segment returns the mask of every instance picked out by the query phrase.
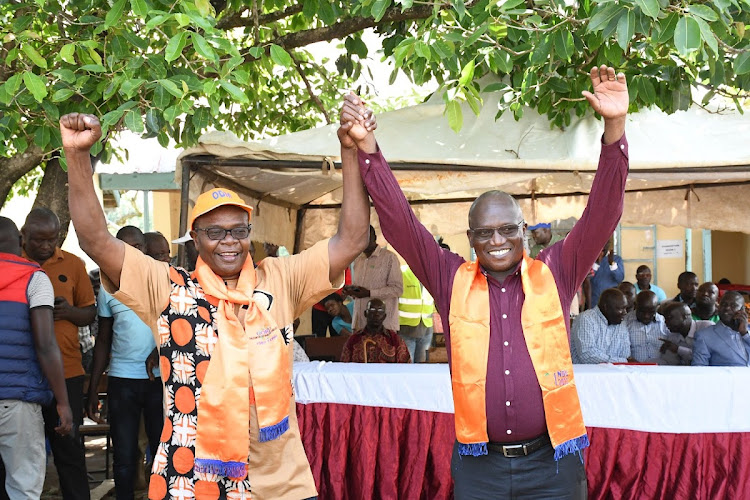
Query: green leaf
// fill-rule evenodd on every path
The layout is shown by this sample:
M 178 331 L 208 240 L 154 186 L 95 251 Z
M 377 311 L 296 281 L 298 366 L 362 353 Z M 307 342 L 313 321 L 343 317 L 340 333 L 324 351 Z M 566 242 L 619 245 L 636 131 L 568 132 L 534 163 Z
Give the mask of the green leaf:
M 703 19 L 699 17 L 693 17 L 698 24 L 701 32 L 701 37 L 706 44 L 710 47 L 714 54 L 718 54 L 718 42 L 711 29 L 707 22 Z
M 185 31 L 181 31 L 176 35 L 171 38 L 167 44 L 164 57 L 167 62 L 175 61 L 181 54 L 187 43 L 187 38 L 188 33 Z
M 150 8 L 146 1 L 147 0 L 131 0 L 131 6 L 134 13 L 138 16 L 144 19 L 146 18 L 149 12 Z
M 21 49 L 32 62 L 37 66 L 43 69 L 47 70 L 47 62 L 39 53 L 34 47 L 27 43 L 24 43 L 21 48 Z
M 70 43 L 63 46 L 60 51 L 60 58 L 64 61 L 70 64 L 75 64 L 76 62 L 74 55 L 75 51 L 75 43 Z
M 256 46 L 252 46 L 248 51 L 250 55 L 254 58 L 258 59 L 262 57 L 264 52 L 262 47 Z
M 588 32 L 595 32 L 604 29 L 624 8 L 614 4 L 606 4 L 603 8 L 599 9 L 596 14 L 593 15 L 589 21 L 587 29 Z
M 173 15 L 176 21 L 177 21 L 180 28 L 187 26 L 190 22 L 190 17 L 184 14 L 180 13 L 177 13 Z
M 46 79 L 29 71 L 24 71 L 22 76 L 25 86 L 31 93 L 36 101 L 41 103 L 46 98 L 48 94 L 46 87 Z
M 130 130 L 137 134 L 141 134 L 147 130 L 143 125 L 143 118 L 141 118 L 141 113 L 137 109 L 129 110 L 125 117 L 125 126 Z
M 107 14 L 106 14 L 104 26 L 109 27 L 116 25 L 122 16 L 124 11 L 127 0 L 117 0 Z
M 693 4 L 689 6 L 688 12 L 705 20 L 709 22 L 717 21 L 719 18 L 715 11 L 706 5 L 698 4 Z
M 47 126 L 40 126 L 35 132 L 34 137 L 34 141 L 37 146 L 43 149 L 46 148 L 50 141 L 50 128 Z
M 75 73 L 71 70 L 67 69 L 58 69 L 53 71 L 50 73 L 57 77 L 61 80 L 67 83 L 72 84 L 76 82 L 76 77 Z
M 616 36 L 618 44 L 624 51 L 627 47 L 634 34 L 635 28 L 635 14 L 633 10 L 627 10 L 623 12 L 618 21 Z
M 458 101 L 454 100 L 450 100 L 446 105 L 445 113 L 447 116 L 449 125 L 452 130 L 457 133 L 460 131 L 463 125 L 463 117 L 461 107 Z
M 475 69 L 475 62 L 473 59 L 466 64 L 465 64 L 461 71 L 461 74 L 459 80 L 459 85 L 465 86 L 472 81 L 474 75 Z
M 668 42 L 673 39 L 675 30 L 679 17 L 677 13 L 673 13 L 668 15 L 665 19 L 660 20 L 658 24 L 659 28 L 659 33 L 655 40 L 657 44 L 664 44 Z
M 567 29 L 563 28 L 554 33 L 554 45 L 556 54 L 563 60 L 569 61 L 574 52 L 574 43 L 572 34 Z
M 280 65 L 286 67 L 291 67 L 292 59 L 288 52 L 280 46 L 275 44 L 271 44 L 270 49 L 270 55 L 272 60 L 275 64 Z
M 130 79 L 123 82 L 120 88 L 120 93 L 124 95 L 127 99 L 133 96 L 145 81 L 144 79 L 138 78 L 136 79 Z
M 636 5 L 638 5 L 643 13 L 655 20 L 657 19 L 659 14 L 660 10 L 659 0 L 635 0 Z
M 750 52 L 741 52 L 736 58 L 733 63 L 734 73 L 737 75 L 741 75 L 745 74 L 750 73 Z
M 124 112 L 121 110 L 113 110 L 103 115 L 101 120 L 102 126 L 108 128 L 114 126 L 122 117 Z
M 195 5 L 197 9 L 201 16 L 206 17 L 211 14 L 211 5 L 209 0 L 195 0 Z
M 525 0 L 507 0 L 499 7 L 501 12 L 506 12 L 514 9 L 519 6 L 525 2 Z
M 686 55 L 700 48 L 701 38 L 700 28 L 697 22 L 692 17 L 683 17 L 678 20 L 675 30 L 674 37 L 675 46 L 682 55 Z
M 59 102 L 64 101 L 71 97 L 75 93 L 73 90 L 66 88 L 57 90 L 52 96 L 51 99 L 54 102 Z
M 331 4 L 328 0 L 324 0 L 318 12 L 318 16 L 325 25 L 330 25 L 334 23 L 336 19 L 336 15 Z
M 102 65 L 98 64 L 88 64 L 80 67 L 79 70 L 84 71 L 95 73 L 101 73 L 106 71 L 106 70 Z
M 22 74 L 15 74 L 6 80 L 5 85 L 6 89 L 9 94 L 15 94 L 18 90 L 20 86 L 22 79 Z
M 183 97 L 184 95 L 181 89 L 173 81 L 166 79 L 161 79 L 157 81 L 161 86 L 171 94 L 179 99 Z
M 313 19 L 317 13 L 319 8 L 319 0 L 304 0 L 303 9 L 303 15 L 309 20 Z
M 233 84 L 225 80 L 219 80 L 219 85 L 225 90 L 236 100 L 244 104 L 248 103 L 249 99 L 242 90 Z
M 500 82 L 493 82 L 485 87 L 482 91 L 484 93 L 488 93 L 500 91 L 505 90 L 511 88 L 507 84 Z
M 211 46 L 205 39 L 205 38 L 196 32 L 191 32 L 191 38 L 196 52 L 206 59 L 213 61 L 217 60 L 216 54 Z
M 375 21 L 375 22 L 379 22 L 383 17 L 391 3 L 392 0 L 376 0 L 372 6 L 371 13 Z

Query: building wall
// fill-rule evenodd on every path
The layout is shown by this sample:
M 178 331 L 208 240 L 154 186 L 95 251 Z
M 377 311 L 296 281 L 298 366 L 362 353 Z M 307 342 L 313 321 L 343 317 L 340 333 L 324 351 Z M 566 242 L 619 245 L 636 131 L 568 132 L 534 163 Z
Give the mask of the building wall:
M 712 269 L 714 282 L 723 278 L 727 278 L 734 284 L 750 284 L 750 235 L 744 233 L 712 231 L 712 260 L 713 264 Z
M 154 191 L 152 194 L 152 222 L 153 230 L 161 232 L 170 243 L 174 239 L 180 237 L 179 230 L 180 198 L 180 191 Z M 178 245 L 171 244 L 171 251 L 173 256 L 177 254 Z

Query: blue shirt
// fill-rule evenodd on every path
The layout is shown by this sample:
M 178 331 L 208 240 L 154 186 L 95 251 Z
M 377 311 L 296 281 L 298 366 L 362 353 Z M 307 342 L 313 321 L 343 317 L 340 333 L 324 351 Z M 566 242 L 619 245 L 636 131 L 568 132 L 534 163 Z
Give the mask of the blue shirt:
M 650 288 L 649 290 L 655 293 L 658 302 L 666 301 L 667 297 L 665 291 L 659 287 L 652 283 L 649 284 Z M 634 285 L 635 286 L 636 294 L 640 293 L 641 290 L 636 282 Z
M 340 335 L 343 328 L 347 329 L 351 333 L 353 333 L 351 324 L 344 321 L 340 316 L 336 316 L 332 321 L 332 326 L 336 332 Z M 353 318 L 353 312 L 354 302 L 353 300 L 346 304 L 345 305 L 348 310 L 350 314 Z
M 151 328 L 147 325 L 129 308 L 113 297 L 101 287 L 99 293 L 97 303 L 97 312 L 99 316 L 113 318 L 113 328 L 109 376 L 130 379 L 148 379 L 144 361 L 156 346 Z M 159 368 L 154 368 L 153 373 L 156 378 L 160 376 Z
M 607 254 L 602 259 L 598 269 L 595 272 L 594 276 L 590 279 L 591 287 L 592 306 L 598 306 L 599 297 L 604 290 L 610 288 L 616 288 L 624 279 L 624 267 L 623 262 L 620 256 L 614 254 L 614 262 L 612 266 L 616 268 L 611 270 Z
M 625 363 L 630 355 L 630 341 L 628 332 L 624 321 L 616 325 L 610 325 L 605 317 L 598 307 L 583 312 L 574 320 L 571 330 L 571 352 L 573 364 L 591 364 L 620 362 Z
M 656 362 L 660 357 L 660 349 L 663 344 L 658 338 L 667 338 L 670 332 L 666 326 L 664 317 L 660 314 L 656 313 L 653 321 L 648 324 L 644 324 L 638 321 L 635 310 L 628 313 L 623 321 L 626 325 L 629 333 L 630 343 L 631 355 L 637 362 Z

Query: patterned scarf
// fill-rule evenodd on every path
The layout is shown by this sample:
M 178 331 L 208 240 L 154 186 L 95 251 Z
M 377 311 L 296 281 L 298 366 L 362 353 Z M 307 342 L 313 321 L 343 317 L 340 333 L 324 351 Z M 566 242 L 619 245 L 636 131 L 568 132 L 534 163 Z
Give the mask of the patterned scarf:
M 521 269 L 522 285 L 525 297 L 521 313 L 521 320 L 525 341 L 541 388 L 547 427 L 557 460 L 570 453 L 577 452 L 589 445 L 575 385 L 566 324 L 554 278 L 548 266 L 539 260 L 532 259 L 524 253 Z M 466 262 L 457 270 L 452 291 L 450 310 L 450 344 L 452 364 L 451 373 L 455 412 L 456 433 L 459 444 L 459 455 L 487 455 L 486 383 L 490 330 L 490 308 L 488 283 L 477 262 Z
M 217 321 L 218 342 L 214 350 L 202 385 L 197 418 L 195 471 L 238 479 L 246 478 L 249 443 L 250 404 L 255 404 L 260 429 L 259 441 L 264 442 L 277 438 L 289 429 L 288 411 L 291 394 L 291 369 L 286 346 L 282 334 L 269 313 L 252 298 L 257 279 L 252 259 L 248 258 L 243 266 L 236 289 L 228 289 L 225 283 L 199 258 L 196 265 L 195 275 L 204 292 L 218 300 Z M 243 327 L 234 312 L 234 304 L 248 305 Z

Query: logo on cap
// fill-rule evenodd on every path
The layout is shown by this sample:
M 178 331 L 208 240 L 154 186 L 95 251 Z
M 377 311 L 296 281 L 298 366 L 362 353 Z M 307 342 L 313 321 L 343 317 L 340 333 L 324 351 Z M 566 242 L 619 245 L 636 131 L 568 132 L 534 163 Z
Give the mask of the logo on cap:
M 216 190 L 212 193 L 212 197 L 215 199 L 223 198 L 224 197 L 228 198 L 232 198 L 232 193 L 221 190 Z

